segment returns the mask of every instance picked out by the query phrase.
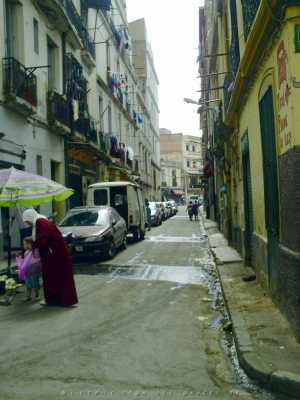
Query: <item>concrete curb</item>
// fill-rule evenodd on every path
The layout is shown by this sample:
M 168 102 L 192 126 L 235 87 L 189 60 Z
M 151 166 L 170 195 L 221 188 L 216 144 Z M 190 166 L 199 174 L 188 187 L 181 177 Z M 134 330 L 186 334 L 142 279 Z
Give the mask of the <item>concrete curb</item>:
M 277 393 L 290 396 L 292 398 L 300 398 L 300 375 L 285 371 L 281 371 L 277 370 L 276 366 L 271 366 L 265 363 L 263 359 L 256 353 L 242 318 L 239 313 L 232 309 L 228 301 L 222 280 L 222 276 L 219 269 L 219 267 L 216 263 L 216 267 L 224 299 L 224 303 L 233 326 L 233 334 L 238 358 L 240 365 L 244 370 L 248 376 L 271 391 Z

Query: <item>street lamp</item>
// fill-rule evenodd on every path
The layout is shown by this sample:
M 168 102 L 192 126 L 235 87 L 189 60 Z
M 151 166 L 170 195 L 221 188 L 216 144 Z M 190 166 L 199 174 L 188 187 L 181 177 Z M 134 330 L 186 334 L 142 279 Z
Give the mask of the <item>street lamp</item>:
M 192 99 L 189 98 L 185 98 L 183 99 L 185 103 L 189 104 L 193 104 L 198 105 L 200 104 L 200 101 L 196 101 Z

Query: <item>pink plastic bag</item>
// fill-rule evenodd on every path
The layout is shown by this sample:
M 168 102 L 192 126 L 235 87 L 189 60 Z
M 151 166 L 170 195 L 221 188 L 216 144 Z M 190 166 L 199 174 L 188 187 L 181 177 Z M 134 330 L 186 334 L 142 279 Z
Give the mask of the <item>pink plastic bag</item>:
M 18 275 L 20 280 L 24 280 L 27 276 L 39 275 L 41 272 L 41 267 L 40 258 L 34 255 L 32 251 L 29 251 L 24 257 L 24 258 L 20 256 L 16 256 L 16 262 L 18 269 Z

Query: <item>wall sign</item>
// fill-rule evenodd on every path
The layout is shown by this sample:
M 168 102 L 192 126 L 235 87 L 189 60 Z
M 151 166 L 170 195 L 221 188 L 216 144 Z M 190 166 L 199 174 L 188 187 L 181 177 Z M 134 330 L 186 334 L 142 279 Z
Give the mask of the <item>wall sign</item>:
M 278 82 L 277 96 L 278 100 L 278 123 L 280 135 L 280 154 L 283 154 L 291 148 L 293 144 L 292 112 L 291 107 L 291 88 L 289 72 L 288 54 L 286 42 L 283 39 L 279 44 L 277 51 Z

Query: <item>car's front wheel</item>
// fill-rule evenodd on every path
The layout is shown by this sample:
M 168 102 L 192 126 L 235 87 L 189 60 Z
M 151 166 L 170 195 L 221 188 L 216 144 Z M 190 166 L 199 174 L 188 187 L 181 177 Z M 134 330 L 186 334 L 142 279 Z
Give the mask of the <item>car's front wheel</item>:
M 127 246 L 127 235 L 125 232 L 124 237 L 121 245 L 121 249 L 126 250 Z
M 111 241 L 107 254 L 107 258 L 110 259 L 114 258 L 114 257 L 116 254 L 116 249 L 115 245 L 113 241 Z

